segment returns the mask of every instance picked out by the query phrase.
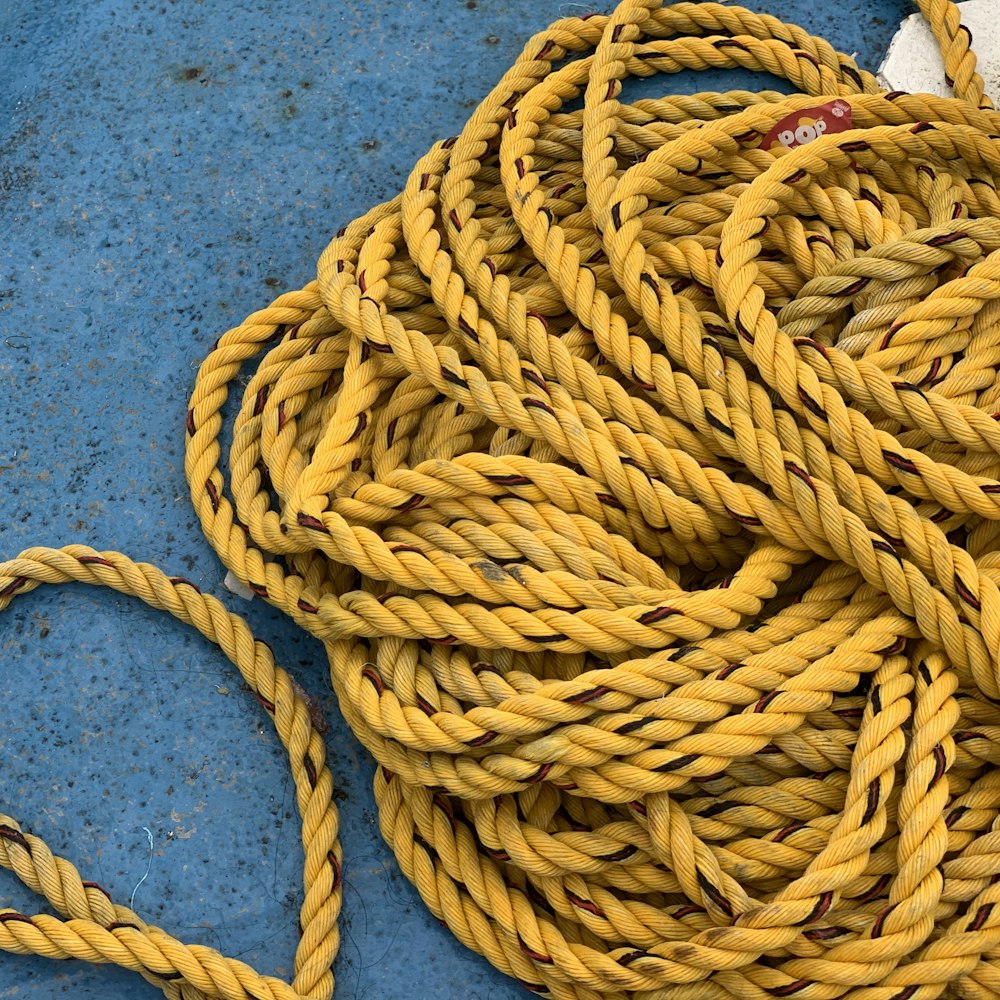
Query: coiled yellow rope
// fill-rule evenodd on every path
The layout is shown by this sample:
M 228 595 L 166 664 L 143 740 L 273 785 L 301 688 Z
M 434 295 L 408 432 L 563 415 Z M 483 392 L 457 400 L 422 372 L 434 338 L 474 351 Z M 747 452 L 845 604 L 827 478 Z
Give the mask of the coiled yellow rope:
M 892 1000 L 1000 997 L 1000 117 L 985 96 L 956 7 L 945 0 L 918 0 L 941 45 L 955 99 L 885 92 L 850 59 L 797 27 L 733 6 L 629 0 L 612 15 L 562 19 L 535 37 L 455 138 L 436 144 L 414 167 L 403 193 L 342 229 L 320 259 L 317 282 L 283 296 L 220 338 L 200 369 L 187 417 L 187 475 L 202 527 L 227 568 L 325 643 L 344 717 L 381 765 L 375 784 L 383 834 L 431 910 L 464 942 L 533 992 L 558 998 Z M 274 721 L 294 774 L 306 853 L 301 937 L 291 986 L 146 924 L 1 815 L 0 859 L 62 916 L 0 911 L 0 949 L 121 964 L 183 1000 L 330 998 L 341 896 L 337 816 L 322 741 L 296 688 L 239 618 L 186 582 L 112 552 L 35 548 L 0 566 L 0 606 L 41 583 L 77 580 L 118 588 L 195 625 L 234 661 Z M 736 66 L 784 75 L 800 95 L 737 92 L 618 102 L 625 77 Z M 261 354 L 235 423 L 228 490 L 219 467 L 220 410 L 242 365 Z M 770 136 L 816 126 L 836 98 L 842 126 L 793 149 Z M 583 112 L 562 110 L 584 92 Z

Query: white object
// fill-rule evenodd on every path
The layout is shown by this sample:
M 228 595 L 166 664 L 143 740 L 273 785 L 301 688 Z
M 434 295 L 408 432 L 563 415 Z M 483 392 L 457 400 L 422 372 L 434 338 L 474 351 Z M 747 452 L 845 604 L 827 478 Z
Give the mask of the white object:
M 224 586 L 232 593 L 245 600 L 249 601 L 253 599 L 254 594 L 230 569 L 227 573 L 224 579 Z
M 905 18 L 890 45 L 878 73 L 879 83 L 888 90 L 929 93 L 945 97 L 954 96 L 945 79 L 944 63 L 928 24 L 919 13 Z M 986 93 L 997 101 L 1000 97 L 1000 0 L 968 0 L 957 4 L 963 24 L 971 31 L 972 49 L 977 58 L 977 70 L 983 78 Z

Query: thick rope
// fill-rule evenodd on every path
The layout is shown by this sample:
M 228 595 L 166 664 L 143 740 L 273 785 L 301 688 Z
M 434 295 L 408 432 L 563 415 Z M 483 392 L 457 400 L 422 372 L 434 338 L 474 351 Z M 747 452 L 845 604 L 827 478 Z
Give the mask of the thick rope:
M 533 992 L 564 1000 L 928 999 L 1000 997 L 1000 139 L 1000 128 L 953 3 L 918 0 L 939 41 L 955 98 L 885 92 L 849 58 L 797 27 L 733 6 L 627 0 L 612 15 L 562 19 L 534 37 L 456 137 L 436 144 L 414 167 L 403 193 L 340 230 L 319 261 L 317 282 L 283 296 L 221 337 L 200 368 L 187 417 L 187 476 L 204 531 L 227 568 L 325 644 L 343 715 L 380 764 L 375 784 L 383 835 L 431 910 L 463 942 Z M 276 726 L 295 778 L 305 852 L 301 936 L 291 985 L 146 924 L 6 816 L 0 816 L 0 859 L 61 916 L 0 910 L 0 949 L 123 965 L 182 1000 L 331 998 L 341 902 L 341 857 L 331 775 L 304 697 L 242 620 L 188 582 L 108 551 L 32 548 L 0 567 L 0 607 L 39 584 L 75 580 L 112 587 L 190 623 L 231 658 Z M 625 79 L 706 67 L 762 70 L 788 78 L 798 95 L 738 92 L 619 101 Z M 256 358 L 235 424 L 227 484 L 220 467 L 221 410 L 234 379 Z

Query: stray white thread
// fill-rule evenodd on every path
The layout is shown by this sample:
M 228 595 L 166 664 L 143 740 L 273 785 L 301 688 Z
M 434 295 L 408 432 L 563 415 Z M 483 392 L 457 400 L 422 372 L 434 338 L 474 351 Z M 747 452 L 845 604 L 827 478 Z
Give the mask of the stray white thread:
M 134 909 L 134 900 L 138 889 L 146 880 L 150 872 L 153 855 L 153 836 L 151 830 L 147 827 L 142 827 L 143 831 L 147 834 L 149 851 L 146 868 L 144 873 L 137 883 L 132 892 L 129 904 L 130 909 Z

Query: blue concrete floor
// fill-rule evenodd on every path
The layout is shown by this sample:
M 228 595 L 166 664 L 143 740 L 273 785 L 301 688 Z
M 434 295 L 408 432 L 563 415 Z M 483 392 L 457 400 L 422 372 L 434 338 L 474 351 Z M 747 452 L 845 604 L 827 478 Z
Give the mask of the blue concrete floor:
M 345 728 L 328 687 L 321 648 L 256 600 L 250 606 L 222 591 L 220 565 L 196 528 L 182 474 L 183 420 L 195 366 L 218 334 L 285 288 L 303 285 L 330 234 L 357 213 L 400 189 L 412 161 L 437 137 L 454 133 L 533 31 L 560 16 L 595 8 L 550 0 L 346 0 L 128 3 L 121 0 L 0 0 L 0 558 L 32 545 L 77 541 L 120 550 L 187 577 L 243 613 L 324 709 L 331 726 L 332 768 L 343 792 L 345 867 L 344 945 L 336 968 L 340 998 L 501 1000 L 526 995 L 432 920 L 380 838 L 370 790 L 371 764 Z M 21 598 L 0 621 L 0 810 L 11 814 L 125 902 L 150 864 L 133 904 L 142 916 L 189 942 L 204 942 L 272 974 L 288 978 L 295 941 L 301 859 L 290 779 L 271 726 L 224 658 L 181 625 L 109 592 L 64 586 Z M 0 997 L 147 1000 L 159 991 L 121 970 L 0 954 Z M 873 69 L 907 6 L 900 0 L 779 0 L 767 10 L 823 35 Z M 771 86 L 744 74 L 654 81 L 660 92 Z M 0 878 L 0 905 L 37 912 L 38 901 L 7 874 Z

